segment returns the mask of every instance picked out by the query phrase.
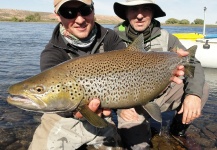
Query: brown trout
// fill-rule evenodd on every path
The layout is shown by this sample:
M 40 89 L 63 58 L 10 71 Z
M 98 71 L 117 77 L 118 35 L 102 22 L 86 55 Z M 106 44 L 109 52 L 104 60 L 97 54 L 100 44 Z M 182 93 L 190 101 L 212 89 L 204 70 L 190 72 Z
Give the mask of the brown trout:
M 193 77 L 194 69 L 192 65 L 197 46 L 193 46 L 187 50 L 191 53 L 185 57 L 180 57 L 176 52 L 145 52 L 142 44 L 144 40 L 141 34 L 129 47 L 125 49 L 96 54 L 91 55 L 70 60 L 51 68 L 25 80 L 9 87 L 8 91 L 10 95 L 8 96 L 7 101 L 11 104 L 23 109 L 28 110 L 49 113 L 61 112 L 78 110 L 91 124 L 98 127 L 102 127 L 106 126 L 106 122 L 86 107 L 91 98 L 99 98 L 101 102 L 101 107 L 114 109 L 121 108 L 129 108 L 141 106 L 154 118 L 158 121 L 161 121 L 159 107 L 154 102 L 150 102 L 158 96 L 169 84 L 172 73 L 177 66 L 181 64 L 186 66 L 185 74 Z

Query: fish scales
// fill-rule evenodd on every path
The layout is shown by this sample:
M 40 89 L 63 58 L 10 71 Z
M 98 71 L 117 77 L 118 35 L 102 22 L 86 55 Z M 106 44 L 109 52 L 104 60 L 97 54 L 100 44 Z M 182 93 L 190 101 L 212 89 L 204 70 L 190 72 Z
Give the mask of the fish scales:
M 144 99 L 149 100 L 164 89 L 165 85 L 169 85 L 169 78 L 172 76 L 171 71 L 175 67 L 174 64 L 178 64 L 181 60 L 175 53 L 165 53 L 157 54 L 153 52 L 145 53 L 140 52 L 122 51 L 114 51 L 107 53 L 107 55 L 100 54 L 96 56 L 91 57 L 87 57 L 84 59 L 78 59 L 77 62 L 75 61 L 69 65 L 70 67 L 65 68 L 64 73 L 70 70 L 70 76 L 74 77 L 77 82 L 83 87 L 84 91 L 84 95 L 85 99 L 96 97 L 100 98 L 102 107 L 111 108 L 128 108 L 140 104 L 144 104 Z M 174 56 L 176 63 L 168 60 Z M 152 93 L 155 89 L 159 89 L 156 93 Z M 170 68 L 164 66 L 173 66 Z M 124 103 L 120 105 L 123 100 Z M 159 87 L 163 86 L 163 88 Z
M 189 62 L 193 63 L 191 58 L 194 58 L 196 47 L 194 46 L 189 49 L 191 55 L 186 57 L 179 57 L 175 52 L 144 52 L 142 44 L 144 40 L 142 34 L 127 48 L 122 50 L 118 50 L 76 58 L 65 62 L 49 69 L 35 76 L 10 86 L 8 90 L 9 94 L 7 101 L 11 104 L 23 109 L 44 112 L 59 112 L 79 110 L 92 124 L 96 125 L 89 115 L 90 111 L 87 110 L 86 105 L 89 99 L 96 98 L 100 99 L 102 108 L 109 108 L 113 109 L 118 108 L 129 108 L 137 106 L 147 106 L 147 108 L 152 109 L 152 105 L 148 105 L 150 101 L 160 94 L 168 85 L 173 72 L 179 64 L 189 65 Z M 190 66 L 187 70 L 189 75 L 193 74 L 194 71 Z M 106 125 L 101 122 L 101 126 Z M 157 112 L 154 108 L 153 112 Z M 96 114 L 95 121 L 98 116 Z

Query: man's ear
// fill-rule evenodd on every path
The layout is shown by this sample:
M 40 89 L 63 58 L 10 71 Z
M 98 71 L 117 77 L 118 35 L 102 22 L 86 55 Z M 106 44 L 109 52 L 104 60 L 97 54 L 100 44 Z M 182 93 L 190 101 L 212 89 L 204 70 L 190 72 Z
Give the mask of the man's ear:
M 54 11 L 54 13 L 59 23 L 60 22 L 61 22 L 60 16 Z

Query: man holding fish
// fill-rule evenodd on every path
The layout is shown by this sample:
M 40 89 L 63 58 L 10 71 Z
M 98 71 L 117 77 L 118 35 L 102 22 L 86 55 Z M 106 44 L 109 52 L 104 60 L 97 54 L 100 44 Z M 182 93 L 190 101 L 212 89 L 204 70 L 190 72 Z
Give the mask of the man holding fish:
M 160 23 L 154 18 L 166 16 L 165 12 L 152 0 L 127 0 L 124 2 L 114 2 L 114 13 L 125 21 L 116 26 L 115 30 L 119 35 L 122 40 L 129 45 L 137 38 L 139 34 L 144 34 L 144 39 L 145 51 L 171 51 L 175 47 L 185 49 L 185 48 L 176 37 L 170 34 L 165 30 L 160 27 Z M 197 118 L 201 115 L 201 111 L 204 105 L 208 98 L 208 94 L 209 88 L 205 81 L 204 73 L 199 61 L 195 60 L 196 63 L 195 66 L 194 78 L 185 78 L 183 84 L 177 84 L 173 83 L 164 91 L 165 92 L 153 101 L 160 107 L 162 113 L 163 112 L 171 110 L 176 110 L 177 112 L 170 127 L 170 133 L 174 136 L 179 136 L 183 137 L 187 128 L 192 121 Z M 128 109 L 118 110 L 118 126 L 122 140 L 128 149 L 142 149 L 149 148 L 149 143 L 150 137 L 144 138 L 144 132 L 147 136 L 150 135 L 149 119 L 149 114 L 145 118 L 143 115 L 139 115 L 133 107 L 132 109 Z
M 19 105 L 21 103 L 23 104 L 19 107 L 35 111 L 43 107 L 43 112 L 49 112 L 49 108 L 55 109 L 55 111 L 62 110 L 65 106 L 64 101 L 67 96 L 71 97 L 72 99 L 82 97 L 88 97 L 88 95 L 82 95 L 82 90 L 78 83 L 70 80 L 70 74 L 64 74 L 64 77 L 59 78 L 57 74 L 61 74 L 64 69 L 60 66 L 56 72 L 51 71 L 53 67 L 71 59 L 79 62 L 78 57 L 98 53 L 112 51 L 110 54 L 115 50 L 124 49 L 126 46 L 114 31 L 104 28 L 95 22 L 94 13 L 94 6 L 92 0 L 54 0 L 55 13 L 59 22 L 60 22 L 55 28 L 51 39 L 41 54 L 41 58 L 40 63 L 42 74 L 36 76 L 28 80 L 29 83 L 36 84 L 35 80 L 38 76 L 42 82 L 41 84 L 29 90 L 24 90 L 24 95 L 15 97 L 19 88 L 29 88 L 28 84 L 22 85 L 22 83 L 16 85 L 9 88 L 9 92 L 12 96 L 8 98 L 9 102 Z M 103 117 L 109 124 L 103 128 L 99 128 L 92 125 L 84 118 L 82 116 L 88 117 L 92 112 L 85 106 L 83 106 L 78 109 L 81 113 L 77 112 L 72 113 L 44 114 L 40 125 L 36 130 L 31 144 L 29 148 L 31 150 L 36 150 L 41 149 L 45 150 L 56 149 L 83 149 L 82 145 L 86 144 L 88 149 L 122 149 L 121 142 L 115 126 L 109 117 Z M 109 116 L 110 110 L 98 108 L 100 105 L 100 100 L 93 97 L 89 100 L 89 108 L 101 116 Z M 174 73 L 170 80 L 181 84 L 183 81 L 175 76 L 183 75 L 183 66 L 178 66 Z M 144 38 L 141 36 L 130 48 L 136 51 L 135 47 L 141 48 L 142 42 Z M 29 93 L 29 97 L 38 102 L 34 102 L 27 98 L 28 94 L 24 97 L 27 92 L 35 92 L 31 97 Z M 90 62 L 95 60 L 88 57 L 88 62 L 85 64 L 94 66 L 95 64 Z M 69 110 L 77 107 L 81 103 L 86 103 L 82 101 L 68 108 Z M 62 64 L 64 67 L 68 68 L 67 72 L 73 72 L 73 66 L 70 71 L 70 66 Z M 180 55 L 185 56 L 188 54 L 181 50 L 177 50 Z M 77 75 L 77 79 L 83 82 L 82 76 Z M 94 119 L 99 119 L 96 117 L 90 118 L 90 122 L 94 123 Z M 141 124 L 142 122 L 136 119 L 136 124 Z M 110 103 L 101 102 L 101 106 L 105 105 Z M 54 94 L 62 91 L 66 94 Z M 143 93 L 138 95 L 140 99 L 145 93 Z M 49 88 L 45 88 L 44 84 L 48 84 Z M 49 103 L 50 99 L 54 100 L 54 103 Z M 45 83 L 49 80 L 54 80 L 50 83 Z M 69 93 L 72 88 L 75 93 Z M 82 68 L 73 73 L 77 74 Z M 140 133 L 146 136 L 145 131 Z M 100 122 L 103 127 L 105 122 Z M 75 68 L 79 68 L 80 65 L 76 65 Z M 95 73 L 91 72 L 89 73 L 97 74 L 96 68 Z M 92 86 L 87 92 L 92 90 Z M 123 115 L 123 119 L 128 118 Z M 101 55 L 96 56 L 100 59 Z M 106 59 L 105 55 L 101 56 Z M 119 54 L 118 50 L 115 54 Z M 53 84 L 58 84 L 55 86 L 51 85 Z M 128 97 L 132 97 L 128 93 Z M 82 67 L 83 62 L 80 63 Z M 126 52 L 132 53 L 127 50 Z M 86 86 L 88 89 L 89 85 Z M 104 67 L 108 65 L 107 63 Z M 103 68 L 98 68 L 99 70 Z
M 95 22 L 94 13 L 94 4 L 92 0 L 54 0 L 54 11 L 59 22 L 60 22 L 55 28 L 51 39 L 41 54 L 40 65 L 42 71 L 46 70 L 61 63 L 70 59 L 74 59 L 78 57 L 118 49 L 125 48 L 125 45 L 114 31 L 105 28 Z M 121 150 L 120 145 L 119 135 L 117 134 L 116 127 L 112 124 L 105 128 L 99 129 L 91 125 L 84 119 L 78 119 L 82 116 L 78 113 L 74 113 L 74 118 L 72 112 L 67 114 L 43 114 L 41 125 L 36 130 L 31 144 L 29 148 L 31 150 L 38 150 L 42 149 L 46 150 L 55 149 L 77 149 L 85 144 L 92 146 L 96 149 L 100 148 L 105 149 L 114 147 Z M 100 102 L 97 98 L 90 101 L 89 107 L 94 111 L 96 111 L 101 115 L 101 110 L 97 110 Z M 103 115 L 109 115 L 111 111 L 104 110 Z M 112 122 L 110 117 L 106 118 L 107 122 Z M 62 137 L 65 137 L 66 141 L 61 141 Z

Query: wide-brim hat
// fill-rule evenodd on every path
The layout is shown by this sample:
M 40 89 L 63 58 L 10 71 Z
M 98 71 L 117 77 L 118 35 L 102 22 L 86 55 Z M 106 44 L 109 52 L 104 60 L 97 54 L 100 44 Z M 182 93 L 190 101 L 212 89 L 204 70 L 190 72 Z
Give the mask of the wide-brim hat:
M 115 14 L 122 19 L 127 20 L 126 15 L 126 8 L 130 6 L 133 6 L 146 4 L 151 6 L 154 11 L 153 18 L 161 17 L 166 16 L 166 13 L 152 0 L 126 0 L 126 2 L 115 2 L 114 5 L 113 4 Z
M 79 1 L 87 5 L 91 5 L 92 4 L 92 0 L 54 0 L 54 4 L 55 12 L 57 13 L 60 7 L 65 3 L 71 1 Z

